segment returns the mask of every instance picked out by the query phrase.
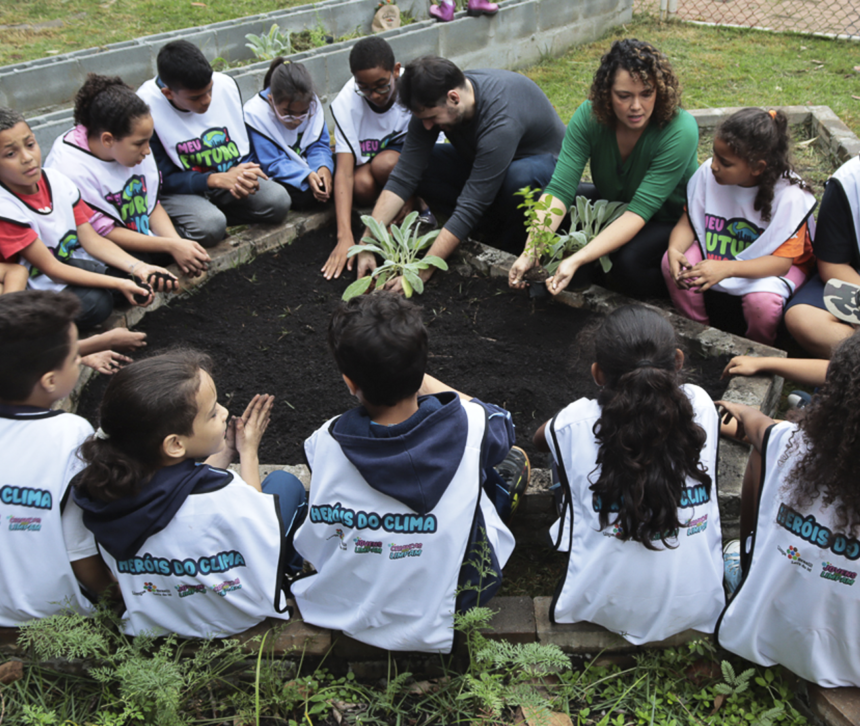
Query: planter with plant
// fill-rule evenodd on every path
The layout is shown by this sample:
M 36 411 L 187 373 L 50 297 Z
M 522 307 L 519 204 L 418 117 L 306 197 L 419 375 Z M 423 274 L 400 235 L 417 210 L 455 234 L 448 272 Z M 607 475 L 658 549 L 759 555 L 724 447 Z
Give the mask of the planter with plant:
M 515 193 L 524 199 L 518 208 L 524 209 L 525 225 L 529 235 L 529 242 L 524 251 L 535 258 L 537 264 L 522 277 L 531 284 L 529 293 L 534 297 L 543 294 L 542 283 L 555 273 L 562 260 L 585 246 L 605 228 L 623 214 L 627 207 L 626 203 L 601 200 L 592 202 L 583 196 L 577 196 L 570 209 L 571 221 L 569 234 L 558 234 L 550 230 L 552 215 L 561 216 L 563 211 L 551 206 L 551 198 L 541 201 L 537 190 L 526 187 Z M 611 269 L 612 263 L 608 255 L 598 258 L 605 273 Z
M 414 292 L 420 295 L 424 289 L 424 283 L 419 273 L 432 266 L 442 270 L 448 270 L 448 265 L 444 260 L 436 256 L 426 256 L 419 259 L 419 254 L 430 246 L 439 233 L 438 229 L 419 236 L 418 211 L 408 214 L 401 225 L 391 224 L 390 230 L 369 215 L 362 216 L 361 221 L 370 231 L 373 237 L 363 237 L 362 244 L 352 246 L 348 252 L 348 258 L 363 252 L 377 253 L 383 257 L 384 262 L 369 275 L 358 279 L 344 291 L 343 301 L 367 292 L 371 288 L 380 289 L 391 279 L 402 275 L 402 284 L 405 296 L 410 298 Z
M 249 33 L 244 37 L 249 41 L 246 45 L 258 60 L 272 60 L 279 56 L 287 56 L 292 54 L 291 31 L 282 32 L 277 24 L 273 22 L 268 34 L 258 35 Z

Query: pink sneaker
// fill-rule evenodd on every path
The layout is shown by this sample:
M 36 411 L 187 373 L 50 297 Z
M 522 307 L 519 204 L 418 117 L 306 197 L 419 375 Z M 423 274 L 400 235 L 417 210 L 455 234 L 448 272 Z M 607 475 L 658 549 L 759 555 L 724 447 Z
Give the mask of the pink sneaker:
M 490 2 L 487 0 L 468 0 L 467 13 L 470 16 L 475 16 L 486 15 L 491 16 L 496 14 L 499 9 L 498 4 Z
M 441 22 L 448 22 L 454 19 L 455 7 L 454 3 L 441 2 L 439 5 L 431 5 L 429 9 L 429 14 L 434 18 Z

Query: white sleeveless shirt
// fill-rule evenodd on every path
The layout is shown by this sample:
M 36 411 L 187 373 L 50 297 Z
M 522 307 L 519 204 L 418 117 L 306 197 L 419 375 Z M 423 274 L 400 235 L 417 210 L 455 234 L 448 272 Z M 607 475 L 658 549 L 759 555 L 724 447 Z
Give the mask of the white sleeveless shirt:
M 814 235 L 814 219 L 811 215 L 816 203 L 813 195 L 785 179 L 778 180 L 774 189 L 771 220 L 765 223 L 760 212 L 753 209 L 758 187 L 744 187 L 718 184 L 710 168 L 711 160 L 707 159 L 696 171 L 687 184 L 687 213 L 692 225 L 704 259 L 731 260 L 751 260 L 773 254 L 780 246 L 793 237 L 804 223 L 808 223 L 810 236 Z M 794 292 L 794 283 L 786 277 L 771 276 L 764 278 L 752 279 L 733 277 L 722 280 L 711 289 L 738 296 L 756 292 L 776 293 L 786 299 Z
M 31 228 L 54 256 L 62 262 L 72 259 L 81 259 L 95 261 L 81 246 L 78 237 L 74 209 L 81 197 L 79 190 L 69 178 L 57 170 L 43 168 L 42 172 L 51 202 L 51 209 L 36 209 L 0 185 L 0 219 Z M 60 292 L 66 287 L 65 283 L 54 281 L 25 260 L 21 260 L 30 273 L 28 288 Z
M 464 455 L 450 484 L 433 511 L 422 516 L 395 499 L 370 488 L 329 432 L 336 418 L 329 421 L 306 442 L 306 451 L 312 472 L 308 515 L 293 539 L 297 551 L 316 568 L 317 573 L 293 582 L 291 590 L 304 620 L 318 626 L 340 630 L 363 642 L 394 651 L 450 652 L 453 642 L 453 625 L 459 574 L 466 552 L 470 532 L 479 506 L 484 517 L 487 536 L 502 566 L 513 552 L 513 538 L 486 497 L 481 496 L 481 447 L 486 426 L 486 411 L 476 404 L 464 403 L 469 425 Z
M 839 501 L 824 509 L 820 497 L 802 511 L 793 510 L 782 487 L 787 477 L 806 449 L 805 440 L 794 423 L 782 422 L 771 427 L 766 435 L 761 488 L 749 570 L 718 623 L 717 638 L 720 646 L 753 662 L 768 666 L 779 663 L 806 680 L 828 687 L 860 686 L 860 649 L 857 644 L 860 627 L 860 591 L 857 579 L 860 568 L 860 542 L 835 529 L 833 516 Z M 797 446 L 789 448 L 792 435 Z
M 315 94 L 311 106 L 315 109 L 313 113 L 295 129 L 287 129 L 275 116 L 271 105 L 263 93 L 258 93 L 245 104 L 244 110 L 247 126 L 273 143 L 292 161 L 304 167 L 309 168 L 305 155 L 308 147 L 320 140 L 325 124 L 325 119 L 320 100 Z
M 72 129 L 56 139 L 45 163 L 46 167 L 59 170 L 71 179 L 80 191 L 85 202 L 91 207 L 114 221 L 118 225 L 143 234 L 150 234 L 150 217 L 157 203 L 160 184 L 160 177 L 154 157 L 150 154 L 139 165 L 129 168 L 115 161 L 104 161 L 95 156 L 92 152 L 77 145 L 70 138 L 76 129 Z
M 332 103 L 330 109 L 336 125 L 336 139 L 335 154 L 350 153 L 354 155 L 356 168 L 370 161 L 373 157 L 387 148 L 404 140 L 411 117 L 411 113 L 396 102 L 384 113 L 376 113 L 370 107 L 369 101 L 355 93 L 357 86 L 354 78 L 350 78 Z
M 666 539 L 676 547 L 667 550 L 658 539 L 654 543 L 658 550 L 648 550 L 639 542 L 618 540 L 612 514 L 607 529 L 600 530 L 597 496 L 588 488 L 600 475 L 595 469 L 599 447 L 592 431 L 602 412 L 595 400 L 580 399 L 562 410 L 548 427 L 547 440 L 557 465 L 570 484 L 571 502 L 565 513 L 559 550 L 569 551 L 568 567 L 549 611 L 553 622 L 572 623 L 583 621 L 599 624 L 637 645 L 661 640 L 689 628 L 710 634 L 724 605 L 721 530 L 716 483 L 716 458 L 719 422 L 713 402 L 702 388 L 686 384 L 682 389 L 692 402 L 696 422 L 708 435 L 699 459 L 712 479 L 710 491 L 693 479 L 687 482 L 678 516 L 684 527 Z M 559 521 L 550 530 L 554 540 L 558 535 Z
M 854 230 L 858 251 L 860 251 L 860 157 L 855 156 L 837 169 L 832 178 L 837 180 L 843 189 L 851 210 L 854 224 Z
M 165 529 L 149 537 L 134 557 L 119 562 L 101 547 L 101 554 L 118 581 L 127 610 L 125 632 L 133 636 L 146 631 L 158 634 L 176 633 L 181 637 L 224 637 L 245 631 L 270 616 L 287 619 L 285 594 L 281 590 L 283 565 L 279 560 L 285 533 L 274 496 L 258 492 L 233 473 L 232 479 L 218 490 L 191 494 Z M 232 473 L 224 471 L 225 483 Z
M 171 161 L 180 169 L 204 172 L 224 172 L 239 163 L 251 150 L 244 119 L 241 96 L 235 79 L 215 71 L 212 76 L 212 101 L 206 112 L 201 114 L 179 110 L 164 96 L 155 79 L 147 80 L 136 92 L 150 107 L 156 133 Z
M 0 416 L 0 439 L 3 443 L 0 460 L 0 553 L 0 627 L 15 627 L 30 620 L 60 613 L 67 605 L 79 613 L 89 613 L 93 608 L 82 592 L 70 565 L 69 541 L 75 538 L 82 559 L 97 553 L 92 535 L 84 528 L 80 510 L 70 498 L 66 499 L 71 478 L 84 466 L 76 454 L 79 446 L 92 432 L 92 427 L 83 419 L 75 415 L 58 411 L 40 411 L 31 413 L 18 413 L 11 417 Z M 50 442 L 50 456 L 45 451 L 46 442 Z

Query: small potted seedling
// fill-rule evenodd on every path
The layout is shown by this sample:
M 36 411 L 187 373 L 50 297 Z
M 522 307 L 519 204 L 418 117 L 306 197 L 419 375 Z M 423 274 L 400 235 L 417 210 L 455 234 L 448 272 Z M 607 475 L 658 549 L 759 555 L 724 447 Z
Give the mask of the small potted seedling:
M 401 225 L 391 224 L 390 230 L 369 215 L 362 216 L 361 220 L 373 237 L 364 237 L 361 245 L 353 245 L 348 252 L 348 258 L 363 252 L 377 253 L 383 257 L 384 262 L 369 275 L 358 279 L 345 290 L 342 299 L 346 300 L 366 292 L 373 286 L 380 290 L 390 279 L 401 275 L 404 294 L 408 299 L 413 293 L 422 294 L 425 284 L 418 273 L 432 266 L 445 271 L 449 268 L 443 259 L 436 256 L 426 256 L 420 259 L 418 254 L 428 248 L 439 234 L 439 230 L 434 230 L 419 237 L 418 230 L 418 211 L 408 214 Z
M 556 272 L 562 260 L 585 246 L 605 228 L 623 214 L 627 207 L 626 203 L 601 200 L 592 202 L 583 196 L 578 196 L 570 209 L 571 219 L 571 232 L 562 236 L 549 230 L 551 214 L 561 216 L 561 210 L 550 207 L 551 199 L 535 201 L 536 191 L 526 187 L 516 193 L 525 199 L 519 207 L 525 209 L 526 225 L 531 239 L 525 250 L 534 255 L 537 261 L 537 265 L 524 275 L 523 279 L 531 283 L 530 296 L 535 297 L 546 294 L 546 288 L 541 284 Z M 608 255 L 598 258 L 605 273 L 611 269 L 612 263 Z M 538 212 L 549 212 L 540 219 Z

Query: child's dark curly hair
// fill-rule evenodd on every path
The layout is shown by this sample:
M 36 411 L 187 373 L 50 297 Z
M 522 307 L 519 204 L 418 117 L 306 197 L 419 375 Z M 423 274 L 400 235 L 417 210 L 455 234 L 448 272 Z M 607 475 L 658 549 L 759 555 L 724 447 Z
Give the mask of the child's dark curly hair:
M 616 74 L 620 70 L 627 70 L 633 78 L 655 89 L 656 95 L 655 106 L 650 120 L 662 129 L 675 116 L 680 105 L 681 95 L 680 83 L 673 71 L 667 58 L 649 43 L 633 39 L 624 39 L 613 42 L 609 51 L 601 59 L 601 64 L 594 76 L 589 95 L 594 116 L 601 124 L 614 128 L 617 121 L 612 105 L 611 93 Z
M 834 525 L 853 538 L 860 529 L 860 489 L 857 485 L 858 456 L 860 456 L 860 330 L 838 346 L 830 360 L 825 384 L 806 407 L 798 421 L 798 425 L 808 447 L 786 478 L 785 486 L 790 490 L 792 503 L 795 508 L 804 509 L 820 496 L 824 507 L 837 503 Z M 793 436 L 791 445 L 796 449 L 798 443 Z
M 759 178 L 758 190 L 754 204 L 754 209 L 761 212 L 763 220 L 770 222 L 775 185 L 780 178 L 809 191 L 809 186 L 795 174 L 791 160 L 790 139 L 787 116 L 780 110 L 768 111 L 758 108 L 745 108 L 734 113 L 718 127 L 715 136 L 725 142 L 736 155 L 744 160 L 750 167 L 755 168 L 762 162 L 767 163 Z
M 619 538 L 641 542 L 648 549 L 656 549 L 654 542 L 660 540 L 666 547 L 681 525 L 677 512 L 688 477 L 711 490 L 711 478 L 700 462 L 700 455 L 706 441 L 706 432 L 695 421 L 691 402 L 679 385 L 680 374 L 676 364 L 676 336 L 671 324 L 655 311 L 642 306 L 634 305 L 620 308 L 608 316 L 595 336 L 595 360 L 605 379 L 598 398 L 602 411 L 593 431 L 600 446 L 597 461 L 600 471 L 599 478 L 590 488 L 603 502 L 599 516 L 601 530 L 609 525 L 610 505 L 617 504 L 619 508 L 617 522 L 622 528 Z
M 119 76 L 110 77 L 89 73 L 85 82 L 75 95 L 74 122 L 85 127 L 90 138 L 95 137 L 106 130 L 117 139 L 122 139 L 132 134 L 133 120 L 151 114 L 148 106 Z

